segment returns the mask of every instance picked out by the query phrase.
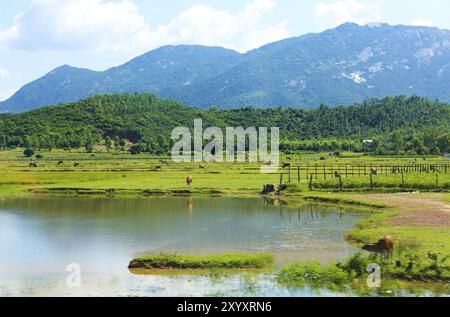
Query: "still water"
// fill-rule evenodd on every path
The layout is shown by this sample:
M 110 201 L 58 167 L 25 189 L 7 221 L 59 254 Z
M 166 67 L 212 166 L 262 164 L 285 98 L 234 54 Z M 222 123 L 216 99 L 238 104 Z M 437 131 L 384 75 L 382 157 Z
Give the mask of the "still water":
M 273 252 L 279 265 L 294 261 L 316 260 L 325 263 L 347 258 L 357 250 L 344 241 L 343 236 L 364 214 L 351 212 L 319 205 L 304 205 L 296 210 L 274 205 L 262 199 L 204 198 L 95 199 L 51 198 L 0 200 L 0 296 L 213 296 L 217 295 L 244 296 L 319 296 L 350 295 L 330 291 L 305 288 L 287 288 L 278 284 L 272 273 L 250 272 L 224 275 L 207 272 L 201 274 L 171 275 L 140 275 L 131 273 L 127 268 L 129 261 L 134 257 L 148 253 L 171 252 L 190 254 L 203 254 L 241 252 Z M 68 287 L 67 278 L 71 275 L 67 270 L 69 264 L 75 264 L 81 268 L 81 287 Z

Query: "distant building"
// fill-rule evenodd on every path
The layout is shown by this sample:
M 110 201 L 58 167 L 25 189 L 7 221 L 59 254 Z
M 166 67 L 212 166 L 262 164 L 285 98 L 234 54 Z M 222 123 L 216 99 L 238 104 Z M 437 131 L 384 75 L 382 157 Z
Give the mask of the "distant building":
M 374 140 L 363 140 L 363 143 L 366 144 L 370 144 L 370 145 L 374 143 Z

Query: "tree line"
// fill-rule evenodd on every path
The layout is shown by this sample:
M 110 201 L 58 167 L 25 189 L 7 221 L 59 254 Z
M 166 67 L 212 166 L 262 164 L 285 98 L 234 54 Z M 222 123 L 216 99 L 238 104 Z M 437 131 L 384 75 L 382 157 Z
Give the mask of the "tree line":
M 76 149 L 83 148 L 87 151 L 92 151 L 95 145 L 102 145 L 111 150 L 130 150 L 134 155 L 144 151 L 156 154 L 164 154 L 169 152 L 174 142 L 170 138 L 172 129 L 179 126 L 193 127 L 194 119 L 201 118 L 205 127 L 214 126 L 224 128 L 228 126 L 259 127 L 279 127 L 281 134 L 281 149 L 285 151 L 310 150 L 312 151 L 335 150 L 370 152 L 381 154 L 396 153 L 437 154 L 450 152 L 450 105 L 424 98 L 399 96 L 380 99 L 371 99 L 351 106 L 329 107 L 323 104 L 317 109 L 302 109 L 284 108 L 262 109 L 252 107 L 228 110 L 220 110 L 215 107 L 205 110 L 187 107 L 180 102 L 169 99 L 161 99 L 151 94 L 119 94 L 115 95 L 99 95 L 74 103 L 51 106 L 20 114 L 0 114 L 0 148 L 10 148 L 21 147 L 35 149 Z M 363 140 L 373 140 L 369 143 L 363 143 Z

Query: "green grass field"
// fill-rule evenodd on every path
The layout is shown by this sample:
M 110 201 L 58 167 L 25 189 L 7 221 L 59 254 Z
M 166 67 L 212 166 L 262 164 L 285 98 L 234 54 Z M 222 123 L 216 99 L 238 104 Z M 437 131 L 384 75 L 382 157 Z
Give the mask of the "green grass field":
M 144 154 L 135 156 L 124 153 L 114 153 L 100 152 L 92 153 L 56 151 L 40 153 L 44 159 L 26 158 L 22 149 L 0 152 L 0 196 L 25 195 L 32 193 L 56 193 L 67 194 L 71 193 L 88 194 L 142 194 L 184 192 L 188 190 L 192 194 L 228 194 L 251 195 L 261 192 L 263 184 L 278 184 L 280 173 L 284 173 L 284 182 L 288 181 L 286 168 L 273 174 L 264 174 L 260 172 L 260 165 L 256 163 L 189 163 L 176 164 L 168 157 L 157 157 Z M 373 188 L 380 191 L 419 190 L 433 191 L 438 190 L 448 191 L 450 187 L 450 170 L 448 174 L 440 172 L 437 186 L 435 173 L 405 174 L 404 185 L 400 174 L 374 176 Z M 419 158 L 369 157 L 351 153 L 343 153 L 341 158 L 330 157 L 327 153 L 306 153 L 283 155 L 282 162 L 288 162 L 293 166 L 300 164 L 326 164 L 336 166 L 346 164 L 376 165 L 383 164 L 411 164 Z M 365 192 L 370 189 L 369 175 L 343 177 L 343 191 Z M 329 175 L 326 180 L 322 177 L 313 177 L 313 191 L 340 191 L 339 180 Z M 296 174 L 293 168 L 289 193 L 294 194 L 309 191 L 309 177 L 303 176 L 299 185 Z M 426 162 L 430 164 L 447 163 L 440 157 L 427 157 Z M 194 180 L 192 187 L 188 189 L 185 180 L 187 176 L 193 176 Z M 37 167 L 29 167 L 31 161 L 36 162 Z M 314 174 L 313 167 L 308 175 Z
M 342 191 L 360 192 L 363 191 L 385 191 L 389 192 L 408 191 L 450 191 L 450 170 L 447 174 L 443 173 L 410 173 L 402 175 L 400 174 L 377 175 L 372 177 L 372 185 L 371 183 L 370 176 L 358 176 L 343 178 L 342 181 Z M 313 187 L 317 190 L 324 190 L 341 191 L 341 187 L 339 179 L 335 178 L 334 179 L 313 181 Z

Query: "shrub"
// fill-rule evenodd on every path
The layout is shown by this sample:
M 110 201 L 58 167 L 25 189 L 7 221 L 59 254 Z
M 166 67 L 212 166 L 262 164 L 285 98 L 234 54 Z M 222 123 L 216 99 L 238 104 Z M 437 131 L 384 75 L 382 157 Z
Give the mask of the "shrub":
M 142 146 L 139 144 L 135 144 L 137 145 L 133 145 L 129 150 L 130 154 L 135 155 L 141 154 L 142 150 Z
M 23 153 L 25 155 L 23 156 L 30 157 L 34 156 L 35 152 L 31 149 L 25 149 Z

